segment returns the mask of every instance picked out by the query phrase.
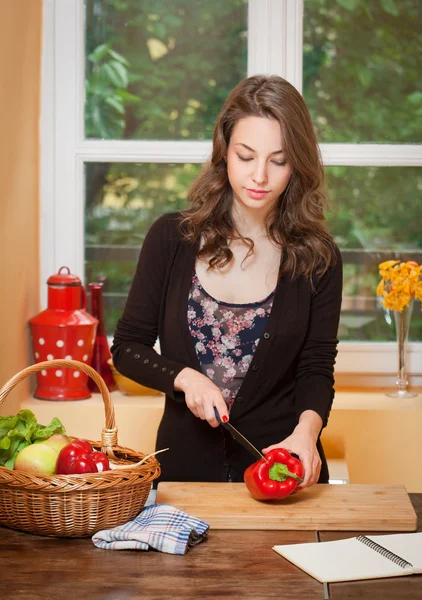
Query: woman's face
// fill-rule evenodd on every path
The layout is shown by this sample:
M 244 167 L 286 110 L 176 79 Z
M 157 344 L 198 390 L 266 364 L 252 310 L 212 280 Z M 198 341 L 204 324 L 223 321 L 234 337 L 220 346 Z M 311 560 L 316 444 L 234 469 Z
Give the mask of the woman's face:
M 287 187 L 292 171 L 291 167 L 284 158 L 281 128 L 277 120 L 264 117 L 251 116 L 239 120 L 233 130 L 227 152 L 227 164 L 228 178 L 233 191 L 234 201 L 238 204 L 237 208 L 255 211 L 265 215 L 277 201 L 280 195 Z

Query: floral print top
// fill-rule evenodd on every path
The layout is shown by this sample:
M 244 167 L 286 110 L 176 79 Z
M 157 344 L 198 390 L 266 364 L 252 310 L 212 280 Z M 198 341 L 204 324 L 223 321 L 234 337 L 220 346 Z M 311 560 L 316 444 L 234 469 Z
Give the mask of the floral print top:
M 203 374 L 209 377 L 220 389 L 230 411 L 238 391 L 247 372 L 271 311 L 275 291 L 262 301 L 246 304 L 232 304 L 216 300 L 205 291 L 202 287 L 195 272 L 194 274 L 188 299 L 188 324 Z

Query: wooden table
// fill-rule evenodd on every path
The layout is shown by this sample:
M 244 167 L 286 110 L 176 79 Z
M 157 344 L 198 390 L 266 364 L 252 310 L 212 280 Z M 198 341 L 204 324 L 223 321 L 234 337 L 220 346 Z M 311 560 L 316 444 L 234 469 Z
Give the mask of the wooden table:
M 209 538 L 182 556 L 177 556 L 154 552 L 100 550 L 95 547 L 90 539 L 61 539 L 36 536 L 0 527 L 0 589 L 2 598 L 25 600 L 154 600 L 214 599 L 218 598 L 266 600 L 324 600 L 323 585 L 275 553 L 271 548 L 276 544 L 317 541 L 317 535 L 322 542 L 371 532 L 367 531 L 347 532 L 210 530 Z M 411 576 L 368 581 L 330 584 L 328 588 L 330 600 L 360 599 L 383 600 L 422 600 L 422 576 Z M 418 531 L 422 531 L 422 494 L 409 494 L 418 516 Z

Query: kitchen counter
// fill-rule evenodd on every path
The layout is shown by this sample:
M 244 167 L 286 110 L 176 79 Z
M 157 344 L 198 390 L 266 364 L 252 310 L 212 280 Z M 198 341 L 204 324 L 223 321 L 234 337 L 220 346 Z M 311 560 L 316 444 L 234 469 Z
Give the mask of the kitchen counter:
M 212 599 L 218 598 L 266 600 L 324 600 L 328 592 L 330 600 L 353 600 L 370 598 L 374 600 L 422 600 L 422 575 L 330 584 L 327 588 L 273 551 L 273 545 L 303 542 L 326 541 L 373 533 L 368 531 L 344 532 L 211 530 L 208 539 L 192 549 L 183 557 L 156 552 L 99 550 L 95 547 L 90 539 L 61 539 L 36 536 L 0 527 L 0 588 L 3 597 L 13 600 L 65 600 L 76 598 L 91 600 L 183 600 L 191 598 Z M 418 531 L 422 531 L 422 494 L 409 494 L 418 517 Z

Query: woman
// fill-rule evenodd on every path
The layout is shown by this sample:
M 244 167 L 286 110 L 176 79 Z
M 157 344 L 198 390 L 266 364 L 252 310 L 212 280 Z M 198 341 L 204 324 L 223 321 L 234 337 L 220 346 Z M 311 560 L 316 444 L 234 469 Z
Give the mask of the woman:
M 153 224 L 146 237 L 122 318 L 118 322 L 112 349 L 114 363 L 120 372 L 143 384 L 166 392 L 165 411 L 157 434 L 157 449 L 169 447 L 169 451 L 160 455 L 163 481 L 243 481 L 243 472 L 255 459 L 218 424 L 213 407 L 264 453 L 279 445 L 298 455 L 304 464 L 305 478 L 299 489 L 328 481 L 328 470 L 320 440 L 321 429 L 326 425 L 334 394 L 333 377 L 341 299 L 342 268 L 340 255 L 324 224 L 323 168 L 309 113 L 301 95 L 285 80 L 277 76 L 255 76 L 238 83 L 225 102 L 214 129 L 212 158 L 189 190 L 190 208 L 183 212 L 163 215 Z M 159 336 L 161 356 L 152 348 Z

